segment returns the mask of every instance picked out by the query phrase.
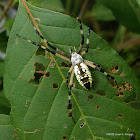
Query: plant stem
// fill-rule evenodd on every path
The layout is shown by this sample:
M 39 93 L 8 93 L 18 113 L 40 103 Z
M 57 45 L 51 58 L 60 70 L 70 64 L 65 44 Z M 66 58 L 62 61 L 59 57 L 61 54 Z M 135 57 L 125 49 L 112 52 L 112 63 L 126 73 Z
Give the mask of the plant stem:
M 34 18 L 31 13 L 27 5 L 26 4 L 25 0 L 22 0 L 22 2 L 24 5 L 33 23 L 36 28 L 41 35 L 42 35 L 42 34 L 39 28 L 34 19 Z M 58 68 L 58 70 L 60 73 L 63 79 L 63 81 L 67 82 L 66 81 L 66 80 L 59 67 L 53 55 L 50 53 L 51 57 L 55 63 L 57 68 Z M 49 48 L 47 44 L 44 42 L 42 43 L 48 48 Z
M 114 49 L 118 49 L 116 47 L 118 43 L 122 44 L 124 40 L 124 35 L 126 31 L 126 28 L 124 26 L 120 25 L 118 28 L 116 35 L 113 41 L 112 46 Z
M 72 0 L 67 0 L 66 5 L 66 10 L 69 11 L 70 11 Z
M 85 0 L 83 4 L 80 12 L 78 17 L 81 19 L 84 13 L 88 3 L 88 0 Z
M 8 10 L 13 1 L 14 0 L 9 0 L 8 4 L 7 5 L 4 9 L 2 14 L 0 18 L 0 22 Z

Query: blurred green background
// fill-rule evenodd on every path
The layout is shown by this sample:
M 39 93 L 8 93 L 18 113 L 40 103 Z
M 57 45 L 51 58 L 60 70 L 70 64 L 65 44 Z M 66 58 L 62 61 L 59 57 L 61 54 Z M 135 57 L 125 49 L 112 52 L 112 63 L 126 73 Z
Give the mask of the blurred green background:
M 140 4 L 138 0 L 137 3 L 127 3 L 126 0 L 116 0 L 116 5 L 114 4 L 114 0 L 85 0 L 28 0 L 29 3 L 38 7 L 39 7 L 56 11 L 69 15 L 75 18 L 79 16 L 84 24 L 88 26 L 96 33 L 107 41 L 120 55 L 130 66 L 133 70 L 139 80 L 140 78 L 140 36 L 138 26 L 140 27 L 139 8 Z M 6 49 L 9 35 L 17 12 L 18 4 L 18 0 L 0 0 L 0 114 L 10 114 L 10 104 L 8 100 L 4 96 L 3 81 L 4 65 L 4 61 L 6 53 Z

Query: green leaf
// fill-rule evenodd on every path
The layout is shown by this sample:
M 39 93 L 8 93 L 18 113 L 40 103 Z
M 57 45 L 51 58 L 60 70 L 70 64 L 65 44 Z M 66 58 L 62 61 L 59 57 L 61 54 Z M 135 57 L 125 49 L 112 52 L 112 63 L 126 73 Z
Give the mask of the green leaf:
M 30 3 L 34 5 L 42 8 L 50 9 L 48 10 L 62 11 L 60 12 L 64 11 L 64 10 L 61 0 L 44 0 L 46 1 L 38 0 L 30 0 L 29 4 Z
M 140 33 L 140 7 L 138 3 L 139 2 L 135 0 L 131 1 L 133 0 L 100 0 L 100 2 L 112 10 L 113 14 L 116 18 L 118 21 L 119 22 L 128 28 L 135 32 Z
M 4 66 L 4 62 L 0 62 L 0 78 L 4 77 L 3 76 Z
M 11 18 L 13 19 L 8 19 L 3 26 L 6 30 L 7 34 L 8 37 L 9 35 L 14 22 L 15 18 Z
M 6 96 L 11 100 L 11 119 L 17 133 L 21 139 L 28 139 L 32 140 L 37 139 L 51 140 L 74 139 L 104 139 L 129 139 L 129 136 L 124 134 L 129 134 L 132 132 L 136 133 L 136 134 L 139 139 L 139 133 L 138 129 L 140 125 L 138 120 L 140 114 L 137 109 L 132 108 L 130 104 L 132 102 L 125 103 L 124 101 L 127 97 L 135 92 L 137 99 L 137 103 L 139 100 L 138 94 L 140 93 L 139 82 L 128 65 L 117 53 L 117 52 L 110 47 L 108 43 L 92 31 L 90 35 L 90 46 L 88 54 L 83 56 L 86 59 L 95 62 L 104 68 L 106 72 L 115 77 L 118 85 L 122 85 L 121 89 L 125 88 L 118 97 L 117 89 L 112 87 L 105 76 L 96 70 L 90 69 L 93 77 L 93 88 L 89 91 L 80 86 L 75 77 L 74 78 L 74 82 L 75 88 L 72 89 L 72 98 L 73 108 L 72 112 L 76 125 L 73 121 L 67 109 L 68 99 L 68 90 L 64 78 L 69 70 L 67 62 L 55 56 L 56 63 L 53 63 L 48 52 L 46 58 L 42 55 L 38 55 L 38 51 L 36 46 L 16 36 L 18 34 L 40 44 L 40 37 L 35 32 L 30 21 L 26 10 L 21 2 L 20 3 L 18 11 L 9 39 L 5 63 L 4 86 Z M 51 43 L 60 49 L 69 54 L 69 48 L 73 48 L 74 45 L 78 49 L 81 39 L 79 25 L 76 19 L 58 12 L 51 11 L 35 7 L 28 4 L 30 10 L 33 16 L 40 19 L 39 27 L 44 37 Z M 87 36 L 87 27 L 83 24 L 84 35 Z M 114 73 L 110 73 L 115 66 Z M 85 43 L 83 50 L 85 50 L 86 45 Z M 38 73 L 43 74 L 43 76 L 36 74 Z M 82 128 L 80 128 L 81 124 L 84 124 Z M 115 134 L 121 134 L 120 136 L 116 136 Z M 113 133 L 114 135 L 109 135 L 109 133 Z
M 13 125 L 12 127 L 9 115 L 4 115 L 0 114 L 0 136 L 1 140 L 16 140 L 17 139 L 17 135 L 15 131 L 14 130 Z
M 6 49 L 8 38 L 6 35 L 6 32 L 2 32 L 1 34 L 0 32 L 0 43 L 1 41 L 0 46 L 0 51 L 4 53 L 5 51 L 6 53 Z
M 139 5 L 140 7 L 140 0 L 136 0 Z
M 110 21 L 115 20 L 115 18 L 111 10 L 104 5 L 100 3 L 99 2 L 98 0 L 97 3 L 94 5 L 93 6 L 92 11 L 93 15 L 97 20 L 106 21 Z
M 9 115 L 10 111 L 10 104 L 8 100 L 6 98 L 4 94 L 4 91 L 2 90 L 0 90 L 0 114 L 5 114 Z

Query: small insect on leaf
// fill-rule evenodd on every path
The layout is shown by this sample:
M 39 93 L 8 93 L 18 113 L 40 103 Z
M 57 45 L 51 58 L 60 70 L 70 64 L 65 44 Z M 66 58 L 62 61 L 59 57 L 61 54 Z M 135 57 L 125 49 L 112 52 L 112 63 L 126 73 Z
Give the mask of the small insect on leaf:
M 80 128 L 83 128 L 86 124 L 86 122 L 83 122 L 80 126 Z

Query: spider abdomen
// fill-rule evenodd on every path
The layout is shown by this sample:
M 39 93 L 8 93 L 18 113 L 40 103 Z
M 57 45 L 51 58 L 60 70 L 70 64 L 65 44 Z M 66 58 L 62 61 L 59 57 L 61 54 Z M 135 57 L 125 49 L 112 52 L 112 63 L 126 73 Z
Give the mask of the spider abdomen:
M 92 86 L 92 77 L 88 67 L 87 66 L 87 65 L 82 62 L 83 63 L 80 63 L 74 66 L 74 71 L 77 79 L 80 85 L 89 90 L 90 90 L 90 89 Z

